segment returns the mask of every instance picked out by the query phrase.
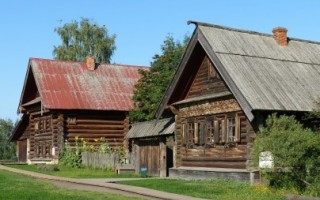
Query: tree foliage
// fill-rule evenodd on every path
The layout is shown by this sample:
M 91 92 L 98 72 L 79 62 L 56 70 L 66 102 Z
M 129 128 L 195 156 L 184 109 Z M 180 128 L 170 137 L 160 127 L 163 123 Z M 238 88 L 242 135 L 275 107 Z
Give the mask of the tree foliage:
M 12 159 L 15 155 L 15 144 L 11 142 L 10 141 L 10 137 L 14 128 L 15 127 L 13 123 L 10 119 L 6 120 L 4 119 L 0 119 L 0 159 Z
M 280 116 L 273 114 L 266 121 L 266 125 L 260 129 L 254 144 L 253 151 L 253 157 L 255 165 L 258 166 L 259 157 L 259 153 L 263 151 L 269 151 L 272 153 L 274 162 L 274 171 L 267 174 L 267 178 L 271 179 L 271 184 L 278 186 L 293 187 L 302 190 L 306 189 L 309 185 L 318 184 L 320 169 L 318 166 L 320 166 L 320 133 L 307 128 L 304 128 L 302 124 L 296 120 L 294 116 L 288 116 L 284 115 Z
M 108 36 L 108 29 L 104 26 L 101 27 L 97 24 L 92 22 L 88 19 L 84 18 L 80 22 L 74 21 L 65 24 L 61 27 L 57 27 L 54 31 L 57 32 L 61 39 L 62 44 L 54 47 L 53 54 L 56 59 L 60 60 L 81 61 L 85 61 L 86 57 L 90 54 L 95 58 L 97 62 L 104 63 L 110 63 L 111 57 L 116 49 L 115 42 L 115 35 Z
M 133 99 L 136 107 L 129 113 L 130 119 L 133 121 L 144 121 L 154 119 L 155 112 L 167 87 L 172 79 L 175 72 L 186 48 L 189 39 L 186 35 L 183 42 L 176 40 L 171 36 L 167 36 L 161 47 L 161 55 L 158 54 L 154 55 L 150 70 L 140 70 L 141 78 L 136 85 L 136 90 L 134 94 Z

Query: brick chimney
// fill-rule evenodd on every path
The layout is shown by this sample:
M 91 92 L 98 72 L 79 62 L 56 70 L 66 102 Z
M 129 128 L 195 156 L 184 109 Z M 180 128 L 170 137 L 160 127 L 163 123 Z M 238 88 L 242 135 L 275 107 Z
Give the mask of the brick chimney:
M 86 63 L 88 70 L 95 70 L 95 61 L 94 57 L 90 56 L 87 56 L 86 59 Z
M 273 32 L 273 36 L 275 40 L 279 46 L 287 46 L 288 42 L 287 35 L 287 29 L 283 27 L 276 27 L 271 31 Z

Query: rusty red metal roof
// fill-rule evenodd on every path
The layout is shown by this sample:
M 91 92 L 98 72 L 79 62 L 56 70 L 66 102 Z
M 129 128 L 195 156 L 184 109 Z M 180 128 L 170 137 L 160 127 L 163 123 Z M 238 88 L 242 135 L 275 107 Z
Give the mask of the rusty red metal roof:
M 29 68 L 27 74 L 23 92 L 20 102 L 20 106 L 25 103 L 28 103 L 24 99 L 24 93 L 26 93 L 26 86 L 28 83 L 28 73 L 32 73 L 41 99 L 42 105 L 47 109 L 72 109 L 95 110 L 104 110 L 127 111 L 133 108 L 132 98 L 136 83 L 140 77 L 139 69 L 148 69 L 148 67 L 111 64 L 99 64 L 94 71 L 88 70 L 85 62 L 75 62 L 54 60 L 31 58 L 29 61 Z

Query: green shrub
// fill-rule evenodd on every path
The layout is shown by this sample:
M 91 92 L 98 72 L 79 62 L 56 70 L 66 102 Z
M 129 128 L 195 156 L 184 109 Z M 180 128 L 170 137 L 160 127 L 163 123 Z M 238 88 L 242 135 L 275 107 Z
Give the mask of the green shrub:
M 270 184 L 277 187 L 292 188 L 302 192 L 308 188 L 308 190 L 312 190 L 312 185 L 317 183 L 317 177 L 320 172 L 318 166 L 320 166 L 320 138 L 319 134 L 307 128 L 304 128 L 302 124 L 297 121 L 294 116 L 288 116 L 284 115 L 280 116 L 273 114 L 266 121 L 266 125 L 260 129 L 253 147 L 253 158 L 255 166 L 258 166 L 260 152 L 267 151 L 272 152 L 274 163 L 274 168 L 272 172 L 261 171 L 266 178 L 270 180 Z
M 76 147 L 74 148 L 73 149 L 67 141 L 66 140 L 64 147 L 60 153 L 60 156 L 59 161 L 62 165 L 74 168 L 79 168 L 82 166 L 82 162 L 81 153 L 77 144 L 77 141 L 76 143 Z

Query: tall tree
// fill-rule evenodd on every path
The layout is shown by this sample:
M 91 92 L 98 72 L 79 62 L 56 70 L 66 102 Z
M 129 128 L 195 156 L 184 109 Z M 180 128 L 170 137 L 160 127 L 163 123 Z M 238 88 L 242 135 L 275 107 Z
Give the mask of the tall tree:
M 136 85 L 136 90 L 133 97 L 133 101 L 135 102 L 135 107 L 129 114 L 130 118 L 133 122 L 151 120 L 155 118 L 155 112 L 167 87 L 172 79 L 174 74 L 183 55 L 186 48 L 188 42 L 190 38 L 186 36 L 182 43 L 178 40 L 175 41 L 172 36 L 167 36 L 161 47 L 161 55 L 157 54 L 153 56 L 153 61 L 150 70 L 140 70 L 141 78 Z
M 110 63 L 111 57 L 116 49 L 115 42 L 115 35 L 108 36 L 108 29 L 104 26 L 101 27 L 97 24 L 89 20 L 90 19 L 83 18 L 80 22 L 74 21 L 65 24 L 61 27 L 57 27 L 54 31 L 57 32 L 61 39 L 62 44 L 58 46 L 54 46 L 53 54 L 55 59 L 62 60 L 81 61 L 85 61 L 86 57 L 90 54 L 95 58 L 97 62 L 106 63 Z
M 0 159 L 10 159 L 14 157 L 15 155 L 15 145 L 11 142 L 10 141 L 10 137 L 14 128 L 15 127 L 13 123 L 10 119 L 6 120 L 4 119 L 0 119 Z

